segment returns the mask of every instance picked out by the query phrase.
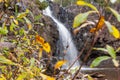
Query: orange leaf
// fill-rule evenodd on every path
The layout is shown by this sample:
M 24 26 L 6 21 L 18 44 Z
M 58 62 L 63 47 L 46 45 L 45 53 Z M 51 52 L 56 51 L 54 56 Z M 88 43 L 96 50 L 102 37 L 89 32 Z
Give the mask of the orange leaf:
M 96 30 L 96 28 L 91 28 L 90 31 L 92 33 L 94 33 Z
M 44 43 L 43 45 L 43 49 L 47 52 L 49 53 L 51 51 L 51 47 L 50 47 L 49 43 Z
M 54 66 L 55 69 L 58 69 L 59 68 L 67 62 L 66 60 L 60 60 L 62 61 L 58 61 Z
M 97 25 L 96 29 L 97 31 L 103 27 L 104 23 L 104 16 L 101 16 Z
M 36 42 L 37 42 L 42 45 L 43 45 L 45 41 L 44 38 L 43 38 L 38 35 L 36 35 Z
M 103 27 L 104 23 L 104 16 L 101 16 L 98 22 L 96 27 L 91 29 L 90 32 L 94 32 L 98 31 Z

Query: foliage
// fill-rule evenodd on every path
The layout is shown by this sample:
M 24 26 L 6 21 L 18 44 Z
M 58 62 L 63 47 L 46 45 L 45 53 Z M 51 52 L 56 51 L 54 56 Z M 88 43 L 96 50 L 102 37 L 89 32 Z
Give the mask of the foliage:
M 60 60 L 62 61 L 58 61 L 55 65 L 54 68 L 57 69 L 61 67 L 62 65 L 66 63 L 66 60 Z
M 27 9 L 23 12 L 16 12 L 15 15 L 8 15 L 8 17 L 3 20 L 3 18 L 0 18 L 4 21 L 2 24 L 0 28 L 0 34 L 1 38 L 0 43 L 3 43 L 2 45 L 6 45 L 4 44 L 5 42 L 7 45 L 12 44 L 16 46 L 14 47 L 10 46 L 10 48 L 7 46 L 1 48 L 3 49 L 0 49 L 0 68 L 1 72 L 0 76 L 0 80 L 35 80 L 42 80 L 40 79 L 49 80 L 55 80 L 54 76 L 53 78 L 43 73 L 46 72 L 47 67 L 45 66 L 43 67 L 44 64 L 42 63 L 45 61 L 41 62 L 39 61 L 42 60 L 42 56 L 43 50 L 47 53 L 49 53 L 51 52 L 51 48 L 49 43 L 44 40 L 45 39 L 40 36 L 39 36 L 38 32 L 34 31 L 33 26 L 34 23 L 33 23 L 29 17 L 30 16 L 34 14 L 28 9 Z M 14 38 L 10 39 L 8 38 L 6 39 L 9 33 L 10 35 L 11 33 Z M 6 22 L 6 19 L 8 18 L 9 20 L 9 26 Z M 37 18 L 37 20 L 35 17 L 35 21 L 40 19 Z M 36 55 L 37 57 L 36 59 L 35 56 L 32 55 Z M 24 26 L 20 25 L 23 24 L 24 24 Z M 11 51 L 11 47 L 13 48 Z M 33 32 L 32 33 L 32 34 L 29 33 Z M 7 41 L 9 43 L 6 43 Z M 47 55 L 50 56 L 50 55 L 51 54 Z
M 84 1 L 77 1 L 77 4 L 81 6 L 82 5 L 83 5 L 87 6 L 91 8 L 97 12 L 98 16 L 100 16 L 100 18 L 97 24 L 96 28 L 92 28 L 90 31 L 90 32 L 94 32 L 99 31 L 103 26 L 105 22 L 109 31 L 114 37 L 118 39 L 119 37 L 120 39 L 120 33 L 118 29 L 116 27 L 109 24 L 110 22 L 105 20 L 104 18 L 105 17 L 101 15 L 99 11 L 98 13 L 98 9 L 97 11 L 96 7 L 89 3 L 87 3 Z M 77 15 L 74 19 L 73 28 L 79 27 L 82 23 L 86 22 L 88 16 L 90 12 L 91 12 L 93 11 L 89 11 L 85 13 L 81 13 Z M 116 17 L 119 22 L 119 16 L 118 12 L 113 9 L 109 7 L 106 7 L 112 11 L 112 12 Z
M 58 69 L 59 71 L 61 67 L 67 62 L 66 60 L 62 60 L 58 61 L 54 64 L 52 64 L 53 70 L 54 70 L 53 74 L 49 75 L 45 73 L 47 73 L 47 69 L 51 63 L 51 61 L 53 58 L 53 56 L 51 56 L 52 51 L 51 50 L 51 46 L 38 32 L 34 30 L 34 24 L 38 24 L 43 27 L 44 27 L 44 23 L 34 22 L 37 21 L 42 17 L 41 13 L 40 15 L 33 15 L 33 13 L 28 9 L 24 10 L 26 11 L 18 12 L 20 11 L 16 7 L 13 13 L 9 15 L 6 16 L 8 17 L 3 19 L 1 15 L 0 16 L 0 20 L 3 21 L 2 25 L 0 25 L 0 43 L 5 43 L 7 42 L 14 45 L 14 47 L 10 46 L 10 48 L 5 46 L 5 47 L 2 46 L 0 50 L 0 80 L 56 80 L 56 73 Z M 85 1 L 89 1 L 87 0 L 81 0 L 77 1 L 77 5 L 82 6 L 87 6 L 91 8 L 93 10 L 87 11 L 88 12 L 78 14 L 74 19 L 73 28 L 78 28 L 80 29 L 86 26 L 87 25 L 83 22 L 87 22 L 87 19 L 89 15 L 93 13 L 97 13 L 99 17 L 99 19 L 96 25 L 96 27 L 90 29 L 90 32 L 96 34 L 103 28 L 104 24 L 106 25 L 110 34 L 117 39 L 119 39 L 120 37 L 120 33 L 118 29 L 108 21 L 106 21 L 104 17 L 98 10 L 95 6 Z M 120 65 L 119 64 L 116 58 L 116 54 L 120 49 L 120 47 L 117 49 L 116 50 L 112 47 L 108 45 L 107 44 L 106 48 L 94 48 L 95 50 L 99 50 L 107 52 L 110 55 L 108 56 L 101 56 L 97 58 L 92 62 L 91 67 L 93 67 L 97 66 L 103 61 L 108 59 L 112 59 L 113 62 L 115 67 L 117 67 Z M 44 9 L 48 6 L 48 3 L 44 0 L 36 0 L 36 3 L 39 8 L 39 9 L 43 10 Z M 54 1 L 59 3 L 63 5 L 63 6 L 67 6 L 69 4 L 73 4 L 75 3 L 73 2 L 77 0 L 59 0 L 60 1 L 55 0 Z M 117 19 L 119 22 L 120 20 L 120 14 L 115 10 L 108 5 L 104 8 L 110 10 Z M 6 8 L 8 8 L 12 0 L 0 0 L 0 4 L 3 3 Z M 68 76 L 66 76 L 62 75 L 62 79 L 71 79 L 71 74 L 70 72 Z M 88 80 L 93 80 L 91 76 L 87 74 Z M 33 22 L 29 17 L 32 15 L 32 17 L 35 17 Z M 12 35 L 13 39 L 9 39 L 8 37 L 11 33 Z M 113 4 L 117 2 L 118 1 L 112 0 L 110 0 Z M 47 58 L 43 58 L 43 53 L 45 53 L 46 57 Z M 80 25 L 85 24 L 83 27 Z M 17 0 L 18 2 L 21 0 Z M 104 2 L 103 0 L 101 1 Z M 62 69 L 61 72 L 62 74 Z M 60 74 L 59 72 L 58 75 Z
M 98 57 L 95 59 L 93 61 L 90 66 L 91 67 L 95 67 L 99 65 L 100 63 L 101 62 L 105 60 L 107 60 L 111 58 L 112 58 L 112 60 L 114 64 L 115 67 L 118 67 L 119 65 L 119 63 L 116 58 L 116 50 L 114 50 L 114 48 L 108 45 L 106 45 L 106 49 L 104 48 L 92 48 L 95 50 L 99 50 L 107 52 L 110 56 L 111 57 L 107 56 L 102 56 Z M 117 48 L 117 50 L 118 50 L 118 49 Z
M 84 1 L 77 1 L 77 5 L 83 6 L 87 6 L 91 8 L 96 11 L 98 11 L 96 7 L 91 4 Z
M 109 32 L 115 39 L 120 39 L 120 31 L 115 27 L 117 26 L 112 25 L 109 21 L 105 20 L 105 18 L 99 10 L 98 12 L 98 9 L 93 5 L 89 3 L 85 2 L 85 0 L 78 0 L 76 4 L 80 6 L 86 6 L 91 8 L 93 10 L 87 11 L 88 12 L 78 14 L 74 19 L 73 26 L 74 29 L 75 27 L 75 32 L 74 30 L 75 34 L 77 30 L 78 33 L 78 29 L 79 30 L 84 27 L 86 26 L 88 25 L 86 25 L 88 21 L 87 22 L 88 15 L 89 17 L 89 12 L 91 12 L 92 14 L 93 11 L 96 12 L 99 17 L 99 18 L 95 27 L 90 29 L 91 34 L 92 33 L 95 33 L 96 36 L 100 31 L 101 30 L 103 30 L 104 23 L 106 25 Z M 117 50 L 119 50 L 119 48 L 116 50 L 112 47 L 108 45 L 106 45 L 106 48 L 94 48 L 94 50 L 99 50 L 107 52 L 109 55 L 110 56 L 102 56 L 98 57 L 95 59 L 93 61 L 90 66 L 90 67 L 94 67 L 98 66 L 101 62 L 105 60 L 112 59 L 113 62 L 115 67 L 118 67 L 119 66 L 119 62 L 117 61 L 116 56 Z M 104 9 L 110 10 L 117 20 L 119 23 L 120 15 L 115 9 L 114 9 L 110 7 L 110 4 L 107 4 L 105 1 L 103 8 L 104 6 L 103 10 Z M 117 1 L 115 0 L 111 0 L 111 3 L 115 3 Z

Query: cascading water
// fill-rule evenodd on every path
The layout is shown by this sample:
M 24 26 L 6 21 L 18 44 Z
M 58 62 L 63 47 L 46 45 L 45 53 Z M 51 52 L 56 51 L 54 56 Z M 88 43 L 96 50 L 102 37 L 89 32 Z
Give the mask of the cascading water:
M 66 52 L 64 58 L 66 61 L 67 59 L 67 62 L 65 66 L 62 67 L 65 68 L 66 68 L 70 66 L 74 61 L 77 57 L 77 54 L 78 52 L 72 40 L 70 32 L 69 32 L 65 26 L 52 15 L 52 12 L 49 6 L 44 10 L 43 14 L 44 12 L 44 15 L 46 15 L 53 19 L 53 20 L 57 25 L 58 30 L 62 41 L 63 47 L 64 45 L 64 50 L 66 50 Z M 72 68 L 79 66 L 80 66 L 79 63 L 79 61 L 76 61 L 76 62 L 73 66 Z

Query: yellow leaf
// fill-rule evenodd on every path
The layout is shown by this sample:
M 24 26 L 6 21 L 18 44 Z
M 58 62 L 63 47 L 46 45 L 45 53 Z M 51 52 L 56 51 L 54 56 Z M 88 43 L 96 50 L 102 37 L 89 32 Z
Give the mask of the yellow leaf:
M 30 23 L 27 24 L 29 30 L 33 29 L 32 28 L 32 24 Z
M 88 80 L 94 80 L 89 74 L 88 76 Z
M 118 29 L 114 26 L 112 26 L 112 32 L 110 32 L 114 37 L 118 39 L 119 37 L 120 39 L 120 33 Z
M 27 13 L 23 12 L 25 13 L 19 13 L 17 17 L 18 18 L 23 18 L 27 16 Z
M 10 16 L 10 18 L 14 18 L 14 16 Z
M 55 80 L 55 78 L 48 76 L 44 74 L 40 73 L 40 75 L 42 78 L 42 80 Z
M 0 76 L 0 80 L 6 80 L 6 79 L 2 73 Z
M 91 4 L 84 1 L 77 1 L 77 5 L 86 6 L 87 6 L 98 12 L 97 8 Z
M 55 69 L 58 69 L 59 68 L 67 62 L 66 60 L 60 60 L 62 61 L 58 61 L 54 66 Z
M 16 25 L 18 25 L 18 21 L 14 19 L 13 20 Z
M 49 42 L 48 44 L 47 42 L 43 44 L 43 48 L 45 51 L 49 53 L 51 50 L 51 46 L 50 48 Z
M 44 48 L 42 49 L 49 53 L 51 50 L 50 44 L 46 42 L 45 42 L 44 38 L 43 38 L 38 35 L 36 35 L 36 42 L 40 44 L 40 45 Z
M 36 42 L 42 45 L 43 45 L 45 41 L 43 37 L 41 37 L 38 35 L 36 35 Z

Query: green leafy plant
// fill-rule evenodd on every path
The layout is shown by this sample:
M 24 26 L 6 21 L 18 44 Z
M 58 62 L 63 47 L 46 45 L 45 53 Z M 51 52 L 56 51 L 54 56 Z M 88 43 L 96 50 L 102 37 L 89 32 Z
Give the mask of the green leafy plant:
M 73 28 L 75 28 L 81 27 L 81 24 L 86 24 L 87 20 L 87 18 L 89 15 L 89 14 L 93 13 L 97 13 L 100 18 L 102 17 L 102 15 L 97 9 L 94 5 L 91 4 L 81 0 L 79 1 L 77 1 L 77 5 L 83 6 L 87 6 L 91 8 L 92 9 L 94 9 L 87 12 L 78 14 L 74 19 L 73 26 Z M 101 20 L 99 19 L 97 26 L 95 28 L 91 28 L 90 32 L 94 32 L 98 31 L 103 27 L 104 23 L 105 23 L 111 35 L 118 39 L 120 38 L 120 33 L 118 29 L 113 25 L 111 25 L 109 21 L 106 21 L 103 17 L 103 20 Z M 115 10 L 110 7 L 109 6 L 109 5 L 105 8 L 108 9 L 114 14 L 118 21 L 119 21 L 120 17 L 120 14 Z M 81 28 L 78 29 L 80 30 Z
M 108 45 L 106 45 L 106 48 L 93 48 L 94 50 L 98 50 L 106 52 L 111 56 L 102 56 L 98 57 L 95 59 L 93 61 L 90 66 L 90 67 L 94 67 L 98 66 L 101 62 L 105 60 L 112 59 L 113 62 L 115 67 L 118 67 L 119 65 L 119 63 L 117 59 L 115 58 L 117 57 L 116 54 L 119 50 L 119 48 L 116 50 L 114 50 L 114 48 Z

